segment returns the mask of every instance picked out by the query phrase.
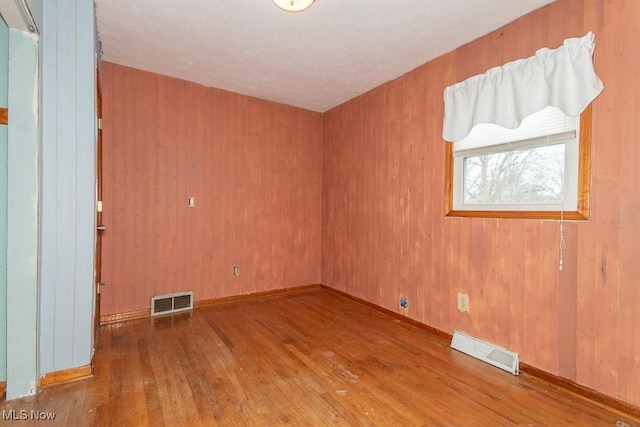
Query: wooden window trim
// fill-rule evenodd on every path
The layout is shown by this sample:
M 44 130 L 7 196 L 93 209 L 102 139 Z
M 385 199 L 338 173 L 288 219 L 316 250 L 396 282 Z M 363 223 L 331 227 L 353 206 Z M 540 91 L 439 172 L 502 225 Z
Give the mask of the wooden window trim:
M 589 220 L 590 203 L 591 159 L 592 115 L 592 105 L 589 105 L 581 115 L 580 120 L 580 134 L 579 151 L 577 209 L 573 211 L 539 211 L 459 210 L 453 210 L 453 178 L 454 174 L 453 157 L 453 144 L 446 142 L 445 179 L 445 217 L 452 217 L 508 218 L 524 219 Z

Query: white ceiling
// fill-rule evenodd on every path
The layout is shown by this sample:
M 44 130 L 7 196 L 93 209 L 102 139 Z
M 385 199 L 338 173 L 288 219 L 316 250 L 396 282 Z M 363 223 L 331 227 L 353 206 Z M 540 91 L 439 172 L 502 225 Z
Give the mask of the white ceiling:
M 379 85 L 402 75 L 424 63 L 492 31 L 525 14 L 555 0 L 317 0 L 308 10 L 298 13 L 283 12 L 269 0 L 96 0 L 98 33 L 101 41 L 103 60 L 179 78 L 259 98 L 323 112 Z

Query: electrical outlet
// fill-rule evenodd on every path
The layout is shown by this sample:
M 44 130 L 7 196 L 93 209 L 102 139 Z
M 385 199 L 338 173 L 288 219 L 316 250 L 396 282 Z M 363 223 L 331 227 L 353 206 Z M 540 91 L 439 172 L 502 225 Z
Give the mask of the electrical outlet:
M 236 263 L 233 268 L 233 272 L 234 276 L 238 276 L 239 274 L 239 267 Z
M 407 309 L 408 307 L 408 298 L 405 296 L 400 296 L 399 302 L 400 306 L 404 309 Z
M 457 307 L 459 311 L 464 312 L 469 312 L 469 298 L 468 294 L 461 293 L 457 293 Z

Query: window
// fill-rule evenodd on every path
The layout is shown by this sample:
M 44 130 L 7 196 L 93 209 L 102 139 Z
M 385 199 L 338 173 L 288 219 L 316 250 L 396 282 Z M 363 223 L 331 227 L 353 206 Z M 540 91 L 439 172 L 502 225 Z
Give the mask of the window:
M 464 216 L 588 220 L 589 203 L 591 124 L 591 104 L 604 88 L 594 69 L 593 60 L 595 37 L 590 31 L 584 37 L 567 39 L 557 49 L 541 48 L 531 57 L 510 62 L 445 88 L 444 101 L 443 140 L 447 141 L 446 174 L 446 215 L 451 216 Z
M 516 218 L 587 219 L 589 210 L 590 132 L 591 106 L 579 117 L 570 117 L 555 107 L 548 107 L 525 118 L 517 129 L 507 129 L 494 124 L 480 124 L 475 126 L 466 138 L 452 144 L 447 144 L 447 216 L 509 217 Z

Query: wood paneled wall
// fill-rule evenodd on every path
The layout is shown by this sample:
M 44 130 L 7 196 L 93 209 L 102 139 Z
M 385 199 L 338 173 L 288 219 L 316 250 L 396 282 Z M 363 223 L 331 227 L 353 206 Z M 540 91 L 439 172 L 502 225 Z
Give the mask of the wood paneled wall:
M 103 235 L 103 280 L 109 284 L 102 288 L 102 314 L 112 314 L 147 308 L 153 295 L 193 289 L 195 301 L 316 283 L 320 281 L 321 180 L 322 166 L 322 118 L 320 114 L 273 103 L 109 63 L 102 63 L 103 120 L 104 222 L 108 229 Z M 187 208 L 189 196 L 196 197 L 195 208 Z M 238 263 L 240 276 L 233 276 L 233 265 Z
M 640 179 L 640 146 L 636 140 L 640 130 L 640 2 L 633 0 L 560 0 L 324 114 L 322 283 L 390 309 L 399 310 L 398 297 L 409 296 L 408 316 L 447 332 L 459 329 L 519 352 L 524 362 L 635 405 L 640 405 L 640 249 L 640 193 L 635 189 Z M 606 88 L 593 104 L 591 221 L 564 224 L 565 248 L 561 251 L 558 221 L 444 218 L 444 142 L 441 137 L 443 114 L 443 88 L 505 62 L 532 55 L 539 47 L 558 47 L 566 37 L 580 37 L 590 30 L 597 34 L 596 69 Z M 456 310 L 456 293 L 470 294 L 470 313 L 462 313 Z

